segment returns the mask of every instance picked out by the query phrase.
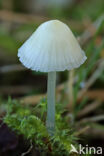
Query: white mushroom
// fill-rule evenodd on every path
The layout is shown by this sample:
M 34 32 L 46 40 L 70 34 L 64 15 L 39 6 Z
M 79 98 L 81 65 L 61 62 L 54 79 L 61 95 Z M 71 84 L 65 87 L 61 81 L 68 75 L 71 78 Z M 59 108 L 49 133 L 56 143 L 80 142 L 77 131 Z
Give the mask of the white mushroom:
M 60 21 L 56 20 L 51 20 L 40 25 L 38 28 L 26 42 L 19 48 L 18 52 L 18 56 L 23 65 L 33 70 L 43 72 L 48 72 L 48 101 L 47 120 L 47 128 L 50 134 L 52 134 L 54 130 L 55 124 L 55 91 L 56 75 L 56 71 L 59 71 L 70 70 L 74 68 L 78 68 L 81 64 L 83 64 L 86 59 L 86 57 L 83 51 L 72 33 L 68 26 Z

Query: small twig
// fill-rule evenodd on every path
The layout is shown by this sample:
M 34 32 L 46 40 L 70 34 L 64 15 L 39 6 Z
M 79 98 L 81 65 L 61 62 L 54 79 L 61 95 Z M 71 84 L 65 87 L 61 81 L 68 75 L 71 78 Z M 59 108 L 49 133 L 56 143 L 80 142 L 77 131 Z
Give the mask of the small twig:
M 102 15 L 93 23 L 89 26 L 87 30 L 83 33 L 82 34 L 79 38 L 78 36 L 78 39 L 81 45 L 83 45 L 92 37 L 93 37 L 97 30 L 97 28 L 98 30 L 101 24 L 104 20 L 104 14 Z
M 90 126 L 90 128 L 87 132 L 86 130 L 86 135 L 91 136 L 91 138 L 93 138 L 104 139 L 104 126 L 100 124 L 96 123 L 92 123 L 88 126 Z
M 23 104 L 27 104 L 28 105 L 29 104 L 34 105 L 38 103 L 39 103 L 40 100 L 45 97 L 45 94 L 40 94 L 42 95 L 29 96 L 23 97 L 25 98 L 20 98 L 20 102 Z
M 81 117 L 86 115 L 92 112 L 93 111 L 102 104 L 102 102 L 97 100 L 96 99 L 93 103 L 89 104 L 83 109 L 78 113 L 77 117 Z
M 85 87 L 80 91 L 78 95 L 78 99 L 80 99 L 86 92 L 89 88 L 97 79 L 101 74 L 103 72 L 104 68 L 104 60 L 102 60 L 99 64 L 99 66 L 98 67 L 89 79 L 85 84 Z
M 27 151 L 21 154 L 21 156 L 24 156 L 30 153 L 33 147 L 32 141 L 31 140 L 31 145 Z
M 78 136 L 86 132 L 90 127 L 91 126 L 87 126 L 81 129 L 77 132 L 76 131 L 75 136 Z
M 104 101 L 104 90 L 100 89 L 101 90 L 98 89 L 96 90 L 90 90 L 86 92 L 86 96 L 90 98 L 91 99 L 98 99 L 102 101 Z
M 96 122 L 104 120 L 104 115 L 100 115 L 92 117 L 81 119 L 83 120 L 79 121 L 80 124 L 90 122 Z
M 89 88 L 97 79 L 101 74 L 103 72 L 104 68 L 104 60 L 102 60 L 99 64 L 98 68 L 96 70 L 90 78 L 86 84 L 87 88 Z

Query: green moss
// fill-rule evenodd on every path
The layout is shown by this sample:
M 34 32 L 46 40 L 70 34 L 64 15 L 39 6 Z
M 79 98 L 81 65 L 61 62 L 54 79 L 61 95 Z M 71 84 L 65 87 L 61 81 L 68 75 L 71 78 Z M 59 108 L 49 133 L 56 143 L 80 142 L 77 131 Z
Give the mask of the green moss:
M 49 136 L 49 135 L 46 128 L 44 123 L 40 118 L 41 115 L 36 116 L 36 114 L 39 114 L 39 108 L 40 110 L 40 115 L 42 110 L 43 110 L 42 114 L 43 113 L 45 112 L 46 104 L 45 100 L 43 100 L 33 109 L 33 107 L 25 106 L 21 105 L 18 101 L 12 100 L 9 97 L 8 104 L 7 113 L 5 117 L 4 118 L 4 122 L 13 130 L 18 134 L 22 134 L 24 137 L 24 138 L 29 140 L 32 141 L 33 145 L 37 147 L 39 151 L 43 151 L 43 153 L 49 153 L 50 155 L 65 156 L 69 155 L 71 146 L 71 144 L 74 144 L 76 147 L 76 141 L 75 143 L 76 137 L 75 139 L 74 134 L 70 128 L 66 127 L 65 127 L 67 120 L 67 118 L 63 119 L 60 111 L 60 114 L 56 114 L 56 132 L 54 136 L 53 137 Z M 34 113 L 35 111 L 35 115 Z M 43 114 L 42 116 L 44 116 Z

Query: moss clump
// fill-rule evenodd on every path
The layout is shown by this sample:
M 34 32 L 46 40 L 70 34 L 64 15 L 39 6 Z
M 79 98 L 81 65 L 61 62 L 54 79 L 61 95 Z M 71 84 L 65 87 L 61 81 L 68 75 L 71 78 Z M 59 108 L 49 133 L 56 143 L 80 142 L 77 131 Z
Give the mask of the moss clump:
M 35 107 L 35 111 L 34 110 L 33 112 L 33 107 L 29 106 L 25 106 L 21 105 L 18 101 L 16 101 L 9 99 L 8 104 L 8 110 L 6 115 L 4 118 L 4 122 L 13 130 L 18 134 L 22 134 L 24 137 L 24 138 L 29 140 L 33 142 L 34 148 L 37 147 L 40 152 L 44 154 L 54 155 L 61 156 L 69 156 L 71 147 L 71 144 L 74 144 L 76 147 L 75 139 L 73 133 L 69 130 L 71 129 L 65 129 L 65 127 L 66 123 L 63 124 L 62 122 L 66 122 L 66 118 L 65 120 L 58 114 L 56 114 L 56 132 L 54 136 L 53 137 L 49 136 L 44 123 L 39 117 L 39 115 L 38 116 L 34 115 L 36 114 L 39 114 L 39 108 L 40 108 L 40 114 L 44 107 L 46 104 L 44 100 L 41 101 L 39 105 Z M 34 111 L 36 113 L 34 114 Z M 62 127 L 61 125 L 62 123 Z M 58 124 L 58 128 L 57 126 Z

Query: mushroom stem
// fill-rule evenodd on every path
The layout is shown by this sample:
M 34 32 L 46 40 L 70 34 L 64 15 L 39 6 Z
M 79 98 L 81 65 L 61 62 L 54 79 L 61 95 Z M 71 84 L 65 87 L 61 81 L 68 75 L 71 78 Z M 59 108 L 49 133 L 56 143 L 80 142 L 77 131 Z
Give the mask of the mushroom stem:
M 55 93 L 56 79 L 56 72 L 48 72 L 48 88 L 47 92 L 48 96 L 47 97 L 47 119 L 46 123 L 47 129 L 50 135 L 53 135 L 55 130 Z

